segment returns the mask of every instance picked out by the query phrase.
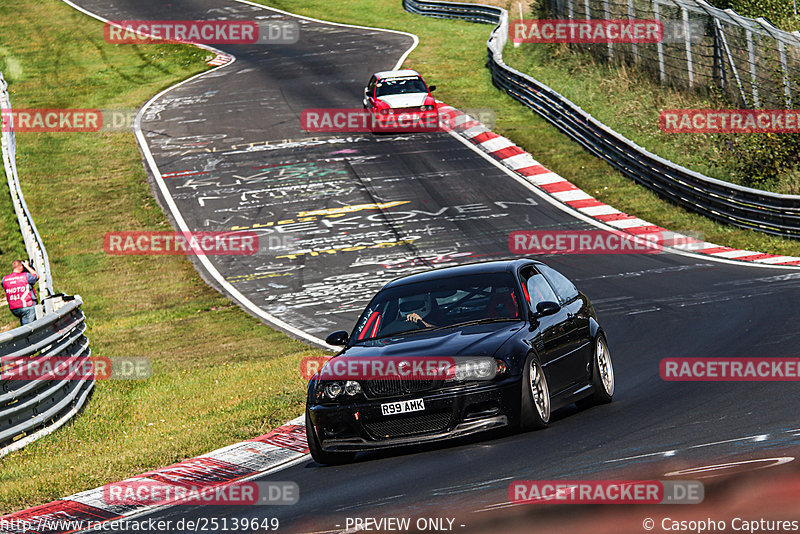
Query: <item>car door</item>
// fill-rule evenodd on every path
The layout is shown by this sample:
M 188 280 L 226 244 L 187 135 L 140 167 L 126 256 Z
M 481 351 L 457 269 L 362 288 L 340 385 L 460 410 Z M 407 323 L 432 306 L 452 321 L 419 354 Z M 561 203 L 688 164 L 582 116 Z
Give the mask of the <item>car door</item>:
M 374 104 L 373 101 L 376 83 L 376 78 L 373 74 L 365 90 L 363 104 L 365 109 L 371 110 Z
M 574 324 L 568 317 L 568 309 L 562 306 L 556 314 L 536 318 L 532 324 L 535 334 L 532 343 L 538 355 L 550 387 L 551 394 L 555 395 L 573 383 L 572 378 L 573 371 L 567 358 L 570 352 L 572 331 Z M 525 285 L 525 296 L 529 303 L 531 310 L 535 312 L 538 302 L 550 301 L 558 303 L 558 297 L 545 277 L 532 266 L 524 267 L 521 273 L 521 279 Z
M 589 372 L 593 348 L 591 342 L 590 319 L 585 300 L 571 281 L 562 274 L 548 266 L 542 265 L 538 268 L 548 281 L 559 299 L 559 303 L 566 312 L 569 333 L 568 347 L 564 363 L 565 373 L 569 374 L 569 380 L 571 384 L 585 381 Z

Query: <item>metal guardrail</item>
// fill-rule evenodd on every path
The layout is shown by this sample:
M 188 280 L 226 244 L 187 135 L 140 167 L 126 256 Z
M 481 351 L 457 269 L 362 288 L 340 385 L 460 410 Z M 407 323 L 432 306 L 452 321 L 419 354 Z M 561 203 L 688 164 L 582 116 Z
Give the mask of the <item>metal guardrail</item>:
M 37 305 L 37 320 L 29 324 L 0 334 L 0 371 L 12 370 L 21 363 L 38 364 L 41 370 L 48 366 L 61 378 L 50 380 L 0 380 L 0 457 L 50 433 L 68 421 L 84 404 L 95 383 L 94 377 L 85 374 L 80 365 L 91 357 L 88 341 L 84 334 L 86 328 L 80 296 L 70 297 L 54 293 L 48 255 L 26 204 L 20 187 L 15 158 L 15 140 L 10 100 L 6 82 L 0 72 L 0 111 L 3 125 L 0 146 L 10 194 L 28 255 L 34 262 L 34 267 L 40 275 L 39 292 L 43 304 Z
M 505 9 L 483 5 L 424 0 L 403 0 L 404 9 L 412 13 L 429 16 L 495 24 L 487 44 L 488 52 L 488 64 L 494 84 L 530 108 L 594 155 L 605 160 L 625 175 L 675 204 L 722 222 L 771 234 L 800 239 L 800 196 L 779 194 L 741 186 L 712 178 L 690 170 L 651 153 L 592 117 L 575 104 L 546 85 L 525 74 L 506 65 L 502 58 L 503 48 L 508 38 L 508 15 Z

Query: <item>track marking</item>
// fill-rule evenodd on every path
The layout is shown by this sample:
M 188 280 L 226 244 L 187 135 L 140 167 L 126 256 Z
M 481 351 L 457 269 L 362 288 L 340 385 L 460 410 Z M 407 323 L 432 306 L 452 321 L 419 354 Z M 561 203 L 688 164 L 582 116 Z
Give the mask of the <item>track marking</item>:
M 787 456 L 789 457 L 780 457 L 739 461 L 725 463 L 684 469 L 670 472 L 664 474 L 665 477 L 674 476 L 690 476 L 694 479 L 701 479 L 723 476 L 727 473 L 719 471 L 731 470 L 741 466 L 771 462 L 766 465 L 760 465 L 747 470 L 752 471 L 774 467 L 788 463 L 795 460 L 795 457 Z M 698 476 L 699 473 L 712 473 L 703 475 Z

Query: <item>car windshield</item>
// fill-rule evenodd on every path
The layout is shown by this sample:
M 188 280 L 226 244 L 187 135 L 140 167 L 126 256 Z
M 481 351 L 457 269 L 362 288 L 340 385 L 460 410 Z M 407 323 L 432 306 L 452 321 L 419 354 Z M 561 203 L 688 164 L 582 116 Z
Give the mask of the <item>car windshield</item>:
M 428 91 L 423 81 L 420 77 L 409 77 L 407 78 L 395 78 L 379 80 L 376 85 L 376 97 L 399 94 L 414 93 L 427 93 Z
M 352 339 L 361 341 L 410 332 L 446 328 L 462 325 L 518 320 L 520 316 L 519 303 L 513 276 L 509 273 L 485 273 L 487 274 L 459 276 L 398 286 L 381 291 L 373 300 L 359 320 Z

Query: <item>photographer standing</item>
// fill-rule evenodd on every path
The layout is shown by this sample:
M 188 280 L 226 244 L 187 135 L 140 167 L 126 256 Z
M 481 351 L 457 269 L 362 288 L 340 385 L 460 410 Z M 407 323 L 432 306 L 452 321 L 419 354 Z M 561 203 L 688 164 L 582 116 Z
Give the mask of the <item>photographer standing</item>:
M 22 326 L 36 320 L 35 306 L 37 303 L 37 298 L 33 285 L 39 278 L 35 270 L 31 267 L 27 261 L 14 260 L 12 263 L 12 273 L 2 278 L 2 286 L 5 291 L 8 304 L 12 314 L 20 318 Z

